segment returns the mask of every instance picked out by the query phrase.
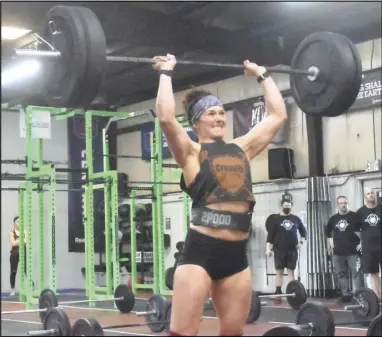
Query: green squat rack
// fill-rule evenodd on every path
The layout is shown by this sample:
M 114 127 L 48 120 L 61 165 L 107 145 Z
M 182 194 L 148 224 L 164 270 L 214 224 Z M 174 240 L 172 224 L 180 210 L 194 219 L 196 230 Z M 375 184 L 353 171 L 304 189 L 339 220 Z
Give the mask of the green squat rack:
M 56 181 L 54 164 L 43 164 L 43 140 L 38 138 L 37 155 L 37 166 L 33 166 L 33 157 L 32 118 L 34 111 L 48 111 L 54 114 L 57 120 L 66 119 L 82 113 L 75 110 L 46 107 L 28 106 L 26 110 L 26 151 L 27 157 L 25 182 L 20 184 L 19 193 L 20 240 L 24 240 L 24 230 L 31 235 L 26 235 L 26 253 L 22 244 L 20 248 L 20 266 L 22 271 L 24 262 L 23 255 L 27 253 L 27 281 L 23 273 L 20 273 L 21 283 L 20 300 L 26 302 L 27 308 L 37 304 L 41 289 L 49 288 L 56 292 L 57 287 L 56 274 L 55 224 L 56 216 Z M 141 116 L 147 112 L 136 112 L 130 113 L 120 112 L 98 111 L 91 110 L 85 112 L 85 139 L 87 176 L 88 180 L 84 186 L 83 201 L 83 211 L 85 243 L 85 265 L 86 295 L 89 300 L 105 299 L 114 297 L 114 291 L 120 283 L 120 268 L 118 234 L 118 207 L 119 203 L 118 192 L 118 176 L 117 171 L 110 170 L 108 157 L 109 153 L 107 127 L 102 130 L 103 148 L 103 172 L 95 173 L 93 169 L 92 124 L 92 117 L 110 117 L 112 121 Z M 136 245 L 136 194 L 133 187 L 130 198 L 131 234 L 131 278 L 132 288 L 135 294 L 139 289 L 152 289 L 154 293 L 171 296 L 172 292 L 165 288 L 164 214 L 163 201 L 163 168 L 178 168 L 177 164 L 164 164 L 162 158 L 162 135 L 159 125 L 159 121 L 155 117 L 155 124 L 154 133 L 150 133 L 151 159 L 151 176 L 153 184 L 152 192 L 153 284 L 137 284 Z M 93 194 L 95 190 L 104 188 L 105 220 L 105 244 L 106 286 L 97 288 L 95 270 L 94 233 Z M 39 249 L 38 269 L 39 273 L 39 289 L 33 290 L 33 260 L 36 246 L 32 244 L 34 231 L 32 212 L 33 190 L 38 191 L 39 239 L 38 245 Z M 44 204 L 42 184 L 49 184 L 49 231 L 47 237 L 44 236 Z M 182 191 L 185 232 L 189 229 L 189 197 Z M 49 280 L 45 281 L 44 248 L 47 243 L 52 254 L 49 254 Z M 187 126 L 185 119 L 183 116 L 177 118 L 183 126 Z M 8 108 L 8 104 L 2 104 L 2 109 Z M 101 184 L 95 183 L 101 180 Z

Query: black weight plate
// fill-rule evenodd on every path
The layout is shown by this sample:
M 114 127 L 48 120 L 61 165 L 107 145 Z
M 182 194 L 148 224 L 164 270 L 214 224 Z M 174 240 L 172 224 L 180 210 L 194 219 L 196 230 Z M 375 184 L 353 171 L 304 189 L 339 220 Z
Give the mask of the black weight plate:
M 166 322 L 167 320 L 168 322 L 169 323 L 165 324 L 165 330 L 167 333 L 170 329 L 171 314 L 172 304 L 173 303 L 169 302 L 167 308 L 165 318 Z
M 171 245 L 171 236 L 168 234 L 164 234 L 164 246 L 166 249 L 170 247 Z
M 125 313 L 130 313 L 134 307 L 135 303 L 135 296 L 131 289 L 126 285 L 121 284 L 116 287 L 114 294 L 116 308 L 117 307 L 120 312 Z M 125 298 L 122 300 L 116 300 L 121 297 Z
M 347 94 L 352 91 L 356 91 L 357 84 L 354 80 L 355 66 L 355 61 L 352 49 L 339 38 L 337 34 L 326 32 L 318 32 L 310 35 L 303 40 L 298 47 L 292 59 L 291 67 L 299 69 L 308 69 L 312 66 L 316 66 L 320 71 L 320 75 L 315 81 L 310 81 L 306 75 L 290 75 L 290 82 L 292 93 L 297 104 L 301 110 L 310 115 L 332 117 L 340 115 L 347 111 L 354 102 L 356 97 L 351 97 Z
M 166 324 L 164 323 L 160 324 L 156 324 L 157 322 L 166 320 L 166 313 L 169 302 L 164 296 L 160 295 L 153 295 L 148 301 L 146 307 L 146 311 L 155 311 L 155 314 L 150 315 L 146 315 L 146 322 L 152 332 L 161 332 L 165 330 Z
M 280 326 L 273 328 L 264 333 L 262 336 L 304 336 L 306 335 L 304 330 L 297 326 Z
M 165 274 L 165 282 L 166 286 L 169 290 L 173 290 L 173 285 L 174 275 L 175 269 L 173 267 L 169 267 L 171 268 L 166 269 Z
M 58 300 L 54 292 L 50 289 L 45 289 L 40 293 L 39 300 L 39 309 L 48 309 L 56 307 L 58 307 Z M 39 312 L 40 319 L 43 324 L 46 318 L 47 312 L 47 311 L 42 311 L 44 312 Z
M 334 318 L 332 314 L 328 308 L 322 303 L 317 301 L 312 302 L 308 302 L 303 305 L 298 312 L 296 318 L 296 325 L 311 324 L 313 325 L 312 333 L 307 335 L 316 336 L 334 336 L 335 331 L 335 327 Z
M 355 101 L 358 95 L 362 82 L 362 60 L 357 48 L 352 41 L 345 36 L 340 34 L 336 34 L 338 38 L 343 40 L 351 50 L 353 55 L 355 67 L 354 68 L 353 78 L 354 86 L 349 86 L 349 92 L 345 94 L 350 97 L 354 97 L 354 101 Z M 350 98 L 349 101 L 350 103 Z
M 249 324 L 254 322 L 257 321 L 261 313 L 261 303 L 260 299 L 257 295 L 257 294 L 253 289 L 252 293 L 251 306 L 250 311 L 247 318 L 247 323 L 249 323 Z
M 382 336 L 382 326 L 381 328 L 382 315 L 380 314 L 374 318 L 370 324 L 367 330 L 367 336 Z
M 102 27 L 97 17 L 93 11 L 88 8 L 82 7 L 76 7 L 78 14 L 81 18 L 81 20 L 84 30 L 86 38 L 87 58 L 87 62 L 80 95 L 79 100 L 76 105 L 80 107 L 86 108 L 90 107 L 91 102 L 94 100 L 99 93 L 101 84 L 106 66 L 106 38 Z
M 305 289 L 303 285 L 300 281 L 296 280 L 293 280 L 288 283 L 286 287 L 286 294 L 295 294 L 295 297 L 286 297 L 287 301 L 291 308 L 296 309 L 294 310 L 299 310 L 303 304 L 307 301 L 307 294 Z
M 71 325 L 69 319 L 64 310 L 58 307 L 56 307 L 48 310 L 45 321 L 44 322 L 44 330 L 49 330 L 53 329 L 57 331 L 56 332 L 54 336 L 70 336 L 71 334 Z
M 380 305 L 377 297 L 373 290 L 367 288 L 363 288 L 356 291 L 352 300 L 352 304 L 356 305 L 357 304 L 361 304 L 365 307 L 358 309 L 352 309 L 353 316 L 356 321 L 363 321 L 368 320 L 372 321 L 380 312 Z
M 74 324 L 72 328 L 71 336 L 104 336 L 104 333 L 102 328 L 98 321 L 94 318 L 84 318 L 77 320 Z
M 176 248 L 178 251 L 182 250 L 184 243 L 184 241 L 180 241 L 176 243 Z
M 48 12 L 45 17 L 43 22 L 41 36 L 51 44 L 61 53 L 61 58 L 52 64 L 49 86 L 46 87 L 44 94 L 44 100 L 48 106 L 57 107 L 75 107 L 82 90 L 82 80 L 85 73 L 87 60 L 86 37 L 82 23 L 76 8 L 68 6 L 54 6 Z M 50 21 L 54 31 L 60 31 L 60 34 L 51 34 L 50 25 Z M 45 50 L 48 48 L 44 46 Z

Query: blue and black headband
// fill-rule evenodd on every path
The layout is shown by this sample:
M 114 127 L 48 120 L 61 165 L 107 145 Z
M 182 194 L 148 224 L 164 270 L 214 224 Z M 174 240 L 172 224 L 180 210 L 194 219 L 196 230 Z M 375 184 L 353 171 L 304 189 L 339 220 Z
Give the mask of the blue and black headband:
M 199 120 L 204 112 L 211 107 L 215 106 L 224 107 L 223 103 L 215 96 L 211 94 L 210 94 L 208 95 L 207 95 L 192 101 L 188 104 L 186 111 L 187 111 L 188 121 L 191 126 L 197 121 Z

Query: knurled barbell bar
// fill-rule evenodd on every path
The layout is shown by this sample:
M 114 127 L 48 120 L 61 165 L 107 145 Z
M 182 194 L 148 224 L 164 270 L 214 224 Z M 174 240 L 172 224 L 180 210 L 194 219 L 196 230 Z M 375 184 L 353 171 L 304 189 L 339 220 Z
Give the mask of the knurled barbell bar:
M 314 301 L 306 303 L 302 306 L 297 315 L 295 324 L 287 326 L 278 326 L 271 329 L 264 333 L 263 336 L 335 336 L 335 326 L 342 326 L 362 324 L 368 324 L 367 336 L 381 336 L 381 315 L 376 316 L 372 320 L 364 321 L 343 322 L 341 323 L 335 322 L 333 315 L 329 309 L 321 302 Z
M 80 108 L 88 107 L 99 92 L 100 84 L 105 71 L 107 61 L 142 63 L 153 63 L 153 59 L 145 57 L 111 56 L 106 56 L 106 39 L 101 25 L 97 17 L 90 9 L 82 7 L 60 6 L 55 6 L 49 10 L 44 19 L 39 39 L 44 42 L 43 47 L 50 50 L 30 50 L 16 49 L 14 54 L 18 57 L 35 57 L 47 60 L 60 60 L 51 65 L 47 61 L 45 66 L 51 70 L 51 80 L 38 95 L 49 106 L 55 107 Z M 362 82 L 362 65 L 360 56 L 354 44 L 346 37 L 337 33 L 325 32 L 316 32 L 306 37 L 298 46 L 291 61 L 291 66 L 267 67 L 268 71 L 272 73 L 290 73 L 290 83 L 291 91 L 296 103 L 302 111 L 310 115 L 332 117 L 345 113 L 355 101 Z M 177 64 L 244 69 L 243 65 L 226 63 L 178 60 Z
M 319 69 L 315 66 L 311 66 L 308 70 L 276 67 L 267 67 L 268 72 L 273 73 L 281 73 L 301 75 L 306 75 L 311 78 L 312 81 L 318 77 L 319 73 Z M 15 49 L 15 56 L 40 57 L 55 58 L 60 59 L 62 56 L 61 52 L 55 50 L 53 51 L 23 50 L 25 49 Z M 243 64 L 237 64 L 214 62 L 208 62 L 185 60 L 177 60 L 177 64 L 186 65 L 206 66 L 215 67 L 220 67 L 233 68 L 244 69 Z M 106 56 L 106 60 L 110 62 L 117 62 L 140 63 L 147 63 L 154 64 L 155 62 L 154 58 L 140 57 L 118 56 Z
M 134 306 L 135 302 L 135 297 L 133 292 L 125 285 L 120 285 L 115 288 L 114 297 L 110 299 L 94 299 L 59 302 L 54 292 L 50 289 L 44 289 L 41 293 L 39 297 L 39 308 L 37 309 L 26 310 L 8 311 L 1 312 L 2 315 L 18 314 L 27 313 L 33 313 L 38 312 L 42 323 L 44 323 L 49 309 L 58 307 L 61 305 L 67 305 L 85 303 L 90 303 L 103 302 L 114 301 L 117 308 L 123 313 L 127 313 L 131 312 Z

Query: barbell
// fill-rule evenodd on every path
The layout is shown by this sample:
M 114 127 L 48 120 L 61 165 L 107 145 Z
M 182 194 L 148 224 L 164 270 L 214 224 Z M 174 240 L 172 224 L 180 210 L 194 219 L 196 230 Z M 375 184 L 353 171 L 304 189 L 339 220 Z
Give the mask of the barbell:
M 372 321 L 350 322 L 336 323 L 332 314 L 328 308 L 321 302 L 309 302 L 304 305 L 299 312 L 296 318 L 296 324 L 288 326 L 278 326 L 269 330 L 262 335 L 265 336 L 335 336 L 335 327 L 339 325 L 344 326 L 348 325 L 367 324 L 369 325 L 367 331 L 367 336 L 381 336 L 381 315 L 376 316 Z
M 371 296 L 372 290 L 365 288 L 358 291 L 355 295 L 355 301 L 359 303 L 358 305 L 348 306 L 346 310 L 353 310 L 354 321 L 340 322 L 335 322 L 333 315 L 329 309 L 321 302 L 315 301 L 305 303 L 300 309 L 297 314 L 295 324 L 288 326 L 278 326 L 267 331 L 263 336 L 335 336 L 335 326 L 359 325 L 369 325 L 367 333 L 368 336 L 381 336 L 381 316 L 379 313 L 379 306 L 374 306 L 374 301 L 377 296 Z M 354 310 L 359 310 L 355 315 Z
M 38 300 L 39 304 L 39 308 L 37 309 L 26 310 L 8 311 L 2 311 L 1 314 L 4 315 L 30 313 L 38 312 L 40 317 L 41 322 L 44 324 L 48 313 L 50 309 L 59 307 L 61 305 L 67 305 L 85 303 L 90 303 L 103 302 L 114 301 L 116 306 L 120 311 L 122 313 L 127 313 L 131 312 L 134 306 L 135 302 L 135 297 L 133 292 L 125 285 L 121 285 L 117 286 L 114 292 L 114 297 L 109 299 L 94 299 L 59 302 L 54 292 L 50 289 L 44 289 L 41 293 Z
M 105 34 L 97 17 L 89 8 L 69 6 L 54 6 L 46 13 L 39 37 L 41 50 L 14 49 L 12 56 L 44 59 L 50 78 L 47 85 L 43 86 L 43 92 L 38 93 L 39 98 L 49 106 L 55 107 L 82 108 L 88 108 L 99 92 L 100 85 L 105 72 L 107 62 L 154 63 L 153 58 L 143 57 L 115 56 L 107 56 Z M 302 111 L 310 115 L 317 116 L 333 117 L 345 113 L 355 101 L 362 82 L 362 65 L 360 56 L 354 44 L 346 37 L 338 33 L 324 32 L 316 32 L 306 37 L 299 45 L 292 58 L 291 66 L 282 66 L 266 67 L 269 73 L 285 73 L 290 74 L 290 83 L 291 91 L 296 103 Z M 233 68 L 244 70 L 244 66 L 240 64 L 183 60 L 177 60 L 178 65 L 186 65 Z

